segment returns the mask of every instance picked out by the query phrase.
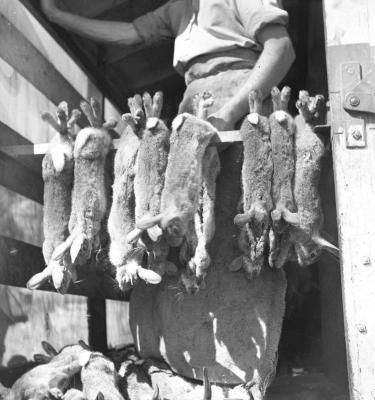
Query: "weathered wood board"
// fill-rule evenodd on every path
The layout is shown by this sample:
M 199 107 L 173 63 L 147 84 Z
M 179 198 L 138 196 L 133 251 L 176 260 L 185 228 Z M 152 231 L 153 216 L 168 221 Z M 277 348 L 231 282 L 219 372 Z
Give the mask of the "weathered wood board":
M 19 0 L 0 0 L 0 11 L 19 32 L 26 37 L 30 44 L 36 48 L 55 69 L 59 71 L 62 75 L 82 97 L 86 98 L 94 96 L 101 100 L 101 93 L 88 74 L 67 51 L 66 52 L 47 31 L 42 25 L 23 5 Z
M 339 236 L 341 252 L 341 269 L 349 380 L 352 400 L 358 400 L 375 398 L 375 319 L 373 309 L 375 294 L 375 215 L 373 208 L 375 197 L 375 113 L 349 113 L 344 110 L 343 104 L 346 93 L 370 71 L 370 65 L 375 66 L 375 4 L 373 0 L 353 0 L 331 1 L 325 0 L 325 25 L 329 91 L 330 95 L 332 145 L 335 179 Z M 375 81 L 371 91 L 375 93 Z

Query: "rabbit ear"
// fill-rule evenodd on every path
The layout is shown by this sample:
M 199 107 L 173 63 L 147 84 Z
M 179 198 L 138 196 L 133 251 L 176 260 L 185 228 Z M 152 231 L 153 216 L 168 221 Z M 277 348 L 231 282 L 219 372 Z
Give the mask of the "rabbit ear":
M 36 274 L 30 278 L 26 285 L 27 288 L 33 290 L 37 289 L 45 283 L 50 279 L 51 275 L 50 269 L 47 267 L 41 272 Z
M 138 229 L 140 229 L 144 230 L 149 229 L 160 223 L 162 219 L 162 214 L 160 214 L 158 215 L 149 217 L 145 217 L 139 221 L 138 221 L 136 225 Z
M 126 238 L 127 243 L 134 243 L 139 240 L 141 236 L 144 231 L 145 230 L 141 229 L 135 228 L 133 231 L 129 232 Z
M 34 361 L 40 364 L 45 364 L 50 362 L 52 358 L 53 357 L 48 356 L 44 354 L 41 354 L 37 353 L 39 354 L 34 354 L 33 357 Z
M 43 112 L 42 114 L 41 112 L 41 119 L 45 122 L 49 124 L 56 132 L 60 132 L 60 127 L 58 123 L 51 113 L 47 112 Z
M 91 349 L 89 345 L 83 340 L 79 340 L 78 343 L 80 346 L 87 350 L 91 351 Z
M 242 268 L 243 264 L 243 256 L 238 256 L 240 257 L 235 258 L 228 267 L 229 271 L 233 272 L 237 272 L 238 271 Z
M 48 355 L 52 356 L 56 356 L 58 353 L 56 349 L 48 342 L 46 341 L 42 341 L 41 344 L 44 350 Z
M 242 227 L 242 226 L 246 225 L 246 223 L 250 222 L 253 217 L 254 216 L 250 213 L 248 214 L 238 214 L 234 217 L 234 221 L 233 221 L 235 225 Z
M 315 243 L 322 247 L 327 251 L 329 252 L 337 258 L 339 258 L 340 254 L 340 252 L 339 248 L 328 241 L 322 237 L 318 236 L 315 236 L 312 238 Z
M 55 288 L 60 294 L 64 294 L 67 293 L 70 283 L 72 279 L 72 275 L 71 273 L 66 266 L 57 261 L 52 260 L 49 262 L 54 264 L 52 268 L 52 281 Z
M 137 271 L 139 278 L 146 282 L 146 283 L 155 285 L 160 283 L 162 279 L 162 278 L 159 274 L 154 271 L 140 267 L 139 267 Z
M 155 385 L 155 386 L 151 400 L 160 400 L 159 395 L 159 389 L 158 385 Z
M 97 400 L 104 400 L 104 396 L 102 392 L 98 392 L 96 399 Z
M 74 264 L 76 260 L 80 253 L 87 254 L 90 252 L 89 249 L 90 246 L 89 241 L 86 235 L 82 233 L 82 234 L 78 235 L 73 241 L 70 250 L 71 260 L 73 264 Z

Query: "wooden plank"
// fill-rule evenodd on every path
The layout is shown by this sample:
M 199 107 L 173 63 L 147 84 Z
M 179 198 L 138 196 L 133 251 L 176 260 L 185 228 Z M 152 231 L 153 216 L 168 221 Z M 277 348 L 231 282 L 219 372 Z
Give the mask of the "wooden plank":
M 107 339 L 109 348 L 117 348 L 126 345 L 133 342 L 132 334 L 131 333 L 129 323 L 129 305 L 127 302 L 123 302 L 111 300 L 106 300 L 106 313 L 107 319 L 106 323 L 107 329 Z
M 4 186 L 9 189 L 20 194 L 41 204 L 43 204 L 43 189 L 44 185 L 41 174 L 38 174 L 23 165 L 8 155 L 0 152 L 0 185 Z
M 4 16 L 0 12 L 0 35 L 2 39 L 0 42 L 0 57 L 12 67 L 37 89 L 56 105 L 63 100 L 67 101 L 71 108 L 78 108 L 82 97 L 60 73 L 55 68 Z M 82 118 L 81 124 L 85 121 Z
M 0 99 L 0 121 L 14 131 L 17 132 L 32 143 L 47 142 L 51 139 L 54 134 L 49 126 L 40 119 L 40 112 L 47 111 L 54 114 L 56 110 L 56 106 L 49 100 L 10 65 L 0 58 L 0 86 L 2 89 Z
M 17 157 L 29 155 L 39 156 L 44 155 L 48 148 L 49 144 L 47 143 L 40 143 L 36 144 L 32 144 L 9 146 L 1 146 L 0 151 L 8 155 L 13 157 Z M 231 131 L 225 131 L 219 132 L 219 134 L 212 139 L 211 143 L 215 145 L 228 143 L 241 142 L 242 140 L 240 134 L 238 130 Z M 116 150 L 118 149 L 119 139 L 113 139 L 113 149 Z
M 106 323 L 106 299 L 90 298 L 87 300 L 88 322 L 88 326 L 89 336 L 88 334 L 89 345 L 95 350 L 105 353 L 108 351 Z
M 33 47 L 37 49 L 50 64 L 54 66 L 61 74 L 75 89 L 82 97 L 87 98 L 94 96 L 101 100 L 101 93 L 94 81 L 96 80 L 90 74 L 88 70 L 84 69 L 78 59 L 71 54 L 68 49 L 63 47 L 37 19 L 19 0 L 10 1 L 6 0 L 0 0 L 0 11 L 24 37 L 26 37 Z
M 0 235 L 0 284 L 22 287 L 26 287 L 27 281 L 35 274 L 41 271 L 45 267 L 43 256 L 40 247 L 35 246 Z M 130 294 L 124 294 L 114 288 L 114 282 L 102 273 L 99 266 L 94 267 L 84 266 L 78 271 L 80 281 L 75 284 L 70 286 L 68 293 L 99 299 L 109 299 L 127 301 Z M 52 286 L 46 284 L 40 289 L 55 292 Z
M 86 298 L 80 296 L 68 295 L 62 296 L 59 294 L 40 291 L 31 291 L 27 289 L 0 285 L 0 295 L 2 302 L 2 308 L 4 311 L 4 304 L 10 299 L 11 305 L 10 313 L 11 321 L 13 313 L 25 313 L 23 320 L 21 318 L 10 325 L 6 320 L 1 319 L 0 324 L 7 324 L 6 333 L 3 344 L 5 345 L 5 351 L 2 363 L 5 366 L 15 355 L 21 355 L 31 361 L 35 353 L 44 353 L 41 344 L 41 340 L 46 340 L 51 343 L 57 350 L 68 344 L 77 343 L 78 338 L 87 341 L 88 335 L 87 310 Z M 0 371 L 1 380 L 7 377 L 5 368 L 3 367 Z M 8 379 L 12 377 L 8 375 Z
M 375 63 L 374 52 L 370 46 L 375 39 L 370 37 L 369 23 L 373 24 L 368 11 L 373 7 L 373 0 L 361 0 L 354 3 L 350 0 L 335 2 L 324 0 L 326 43 L 328 76 L 332 121 L 332 145 L 335 179 L 339 237 L 341 253 L 341 269 L 349 380 L 351 399 L 358 400 L 375 398 L 375 321 L 371 307 L 375 294 L 375 215 L 373 208 L 375 193 L 375 115 L 349 114 L 342 109 L 345 91 L 368 71 L 370 63 Z M 357 125 L 359 120 L 366 136 L 364 148 L 349 148 L 346 143 L 353 125 Z M 361 63 L 361 72 L 354 64 L 349 62 Z
M 33 144 L 21 135 L 16 132 L 0 121 L 0 148 L 3 146 L 29 146 Z M 41 162 L 40 158 L 43 156 L 36 157 L 32 155 L 28 154 L 18 158 L 17 157 L 17 161 L 21 162 L 22 164 L 40 174 Z
M 30 244 L 41 247 L 43 242 L 43 206 L 39 203 L 6 188 L 0 185 L 0 218 L 1 234 L 8 237 Z
M 127 91 L 123 84 L 121 87 L 112 84 L 109 80 L 104 77 L 103 70 L 98 67 L 98 60 L 86 57 L 68 32 L 61 28 L 50 23 L 41 12 L 38 2 L 31 0 L 18 0 L 17 13 L 21 16 L 16 20 L 21 21 L 24 14 L 28 19 L 26 20 L 31 23 L 33 30 L 37 30 L 37 36 L 43 39 L 41 42 L 44 51 L 47 51 L 49 55 L 48 59 L 53 63 L 55 58 L 61 62 L 64 62 L 64 68 L 68 70 L 66 75 L 62 70 L 60 71 L 85 98 L 93 97 L 97 97 L 100 93 L 112 99 L 118 107 L 122 107 L 124 93 Z M 85 76 L 83 79 L 81 73 L 76 73 L 78 66 Z M 70 56 L 67 58 L 61 57 L 62 51 Z M 76 85 L 80 86 L 86 93 L 85 95 Z M 7 3 L 7 0 L 0 0 L 0 2 Z M 72 74 L 68 71 L 73 67 Z M 40 46 L 36 46 L 40 50 Z M 58 70 L 59 68 L 55 65 Z

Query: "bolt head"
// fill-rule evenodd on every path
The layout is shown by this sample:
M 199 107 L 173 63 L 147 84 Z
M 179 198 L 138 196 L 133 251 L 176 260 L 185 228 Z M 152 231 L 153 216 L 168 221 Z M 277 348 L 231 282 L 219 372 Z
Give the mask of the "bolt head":
M 361 334 L 367 334 L 367 329 L 366 325 L 362 324 L 357 324 L 356 326 L 358 330 Z
M 360 98 L 357 96 L 354 95 L 350 97 L 349 102 L 352 107 L 357 107 L 360 103 Z
M 355 140 L 359 140 L 362 139 L 362 133 L 357 129 L 355 129 L 354 131 L 353 129 L 352 136 Z
M 371 261 L 370 257 L 363 257 L 362 262 L 363 265 L 366 266 L 371 266 Z

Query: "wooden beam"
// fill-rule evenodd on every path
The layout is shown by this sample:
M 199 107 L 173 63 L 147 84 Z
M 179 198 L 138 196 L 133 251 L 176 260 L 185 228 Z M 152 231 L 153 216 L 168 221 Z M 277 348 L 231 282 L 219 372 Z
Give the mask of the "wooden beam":
M 35 246 L 0 235 L 0 284 L 22 287 L 26 287 L 27 281 L 35 274 L 41 271 L 45 266 L 43 256 L 40 248 Z M 130 294 L 123 294 L 114 289 L 114 282 L 107 278 L 109 276 L 95 271 L 99 270 L 99 265 L 95 268 L 90 268 L 84 267 L 84 276 L 80 277 L 82 282 L 70 286 L 68 293 L 99 299 L 109 299 L 127 301 Z M 41 290 L 55 291 L 49 284 L 42 286 Z
M 56 106 L 42 93 L 38 90 L 26 79 L 0 57 L 0 86 L 2 89 L 0 99 L 0 121 L 14 131 L 28 140 L 33 143 L 48 142 L 55 134 L 49 126 L 40 119 L 40 111 L 47 111 L 54 114 L 56 110 Z
M 55 37 L 56 33 L 51 30 L 48 30 L 49 26 L 46 22 L 45 26 L 40 18 L 35 11 L 35 15 L 24 6 L 22 1 L 16 1 L 0 0 L 0 11 L 11 23 L 43 56 L 75 89 L 83 98 L 96 97 L 100 100 L 101 96 L 101 92 L 98 88 L 94 78 L 90 75 L 89 71 L 85 69 L 80 61 L 63 42 Z M 32 11 L 38 2 L 33 2 L 30 6 Z
M 0 185 L 4 186 L 9 189 L 20 194 L 41 204 L 43 204 L 43 188 L 44 186 L 41 174 L 33 171 L 23 165 L 13 158 L 8 155 L 3 153 L 0 150 Z
M 371 305 L 375 296 L 375 214 L 373 208 L 375 193 L 375 114 L 347 113 L 342 106 L 346 95 L 351 89 L 369 71 L 371 64 L 375 66 L 375 4 L 373 0 L 357 1 L 354 8 L 351 0 L 332 1 L 324 0 L 327 62 L 331 117 L 331 135 L 337 206 L 338 229 L 341 253 L 341 269 L 345 327 L 348 362 L 348 370 L 351 400 L 375 399 L 375 372 L 374 368 L 375 350 L 375 321 Z M 370 90 L 375 93 L 375 83 Z
M 119 88 L 114 86 L 106 79 L 104 77 L 103 71 L 97 66 L 97 60 L 90 59 L 84 55 L 72 38 L 70 34 L 63 29 L 49 22 L 42 13 L 39 6 L 39 3 L 32 0 L 18 0 L 28 12 L 28 15 L 31 15 L 41 28 L 47 32 L 52 40 L 57 44 L 71 57 L 74 62 L 76 68 L 77 64 L 87 76 L 90 84 L 94 84 L 97 89 L 102 95 L 107 97 L 120 108 L 123 106 L 123 101 L 125 95 L 126 97 L 127 88 L 123 87 Z M 75 74 L 73 74 L 71 79 L 76 79 Z M 0 4 L 3 2 L 7 2 L 7 0 L 0 0 Z M 90 92 L 86 97 L 93 95 Z
M 83 98 L 59 72 L 9 21 L 0 12 L 0 36 L 2 39 L 0 42 L 0 57 L 4 60 L 20 74 L 30 83 L 56 105 L 63 100 L 67 101 L 71 108 L 78 108 L 80 103 Z M 81 123 L 87 125 L 87 121 L 82 120 Z M 18 118 L 22 118 L 21 111 Z
M 29 146 L 33 144 L 21 135 L 16 132 L 0 121 L 0 148 L 4 146 Z M 38 157 L 29 154 L 22 157 L 17 158 L 17 160 L 27 167 L 40 174 L 40 164 L 41 162 Z
M 48 148 L 49 144 L 47 143 L 40 143 L 38 144 L 32 144 L 9 146 L 1 146 L 0 151 L 7 154 L 9 156 L 15 157 L 19 157 L 29 155 L 40 156 L 45 154 Z M 222 144 L 238 142 L 242 141 L 240 134 L 238 130 L 231 131 L 222 131 L 211 140 L 211 144 L 215 145 Z M 113 139 L 113 151 L 118 149 L 120 139 Z
M 108 350 L 107 339 L 107 329 L 106 306 L 106 300 L 102 298 L 90 298 L 87 300 L 88 322 L 88 338 L 89 344 L 95 351 L 99 351 L 106 354 Z

